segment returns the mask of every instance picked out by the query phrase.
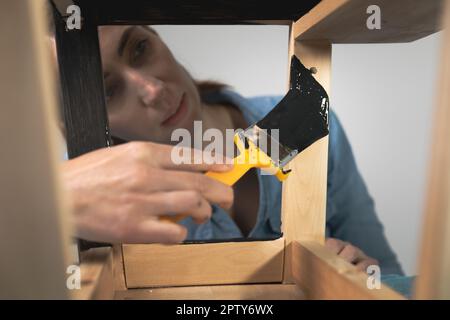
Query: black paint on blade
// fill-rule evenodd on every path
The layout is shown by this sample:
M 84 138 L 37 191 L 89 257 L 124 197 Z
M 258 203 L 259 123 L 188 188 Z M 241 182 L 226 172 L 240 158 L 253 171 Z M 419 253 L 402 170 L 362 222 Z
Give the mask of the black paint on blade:
M 290 89 L 281 101 L 261 120 L 256 124 L 259 128 L 268 130 L 269 135 L 271 129 L 279 129 L 279 141 L 282 145 L 300 152 L 322 137 L 328 135 L 328 113 L 329 99 L 327 94 L 323 87 L 315 80 L 310 71 L 302 64 L 298 58 L 294 55 L 291 60 L 290 77 Z

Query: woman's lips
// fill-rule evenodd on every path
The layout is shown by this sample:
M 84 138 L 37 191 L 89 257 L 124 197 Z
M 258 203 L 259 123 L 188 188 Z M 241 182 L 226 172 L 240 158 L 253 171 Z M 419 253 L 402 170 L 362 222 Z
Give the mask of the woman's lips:
M 163 126 L 172 126 L 176 124 L 181 120 L 182 120 L 187 111 L 187 103 L 186 94 L 185 92 L 182 96 L 180 103 L 175 112 L 171 115 L 165 120 L 160 124 Z

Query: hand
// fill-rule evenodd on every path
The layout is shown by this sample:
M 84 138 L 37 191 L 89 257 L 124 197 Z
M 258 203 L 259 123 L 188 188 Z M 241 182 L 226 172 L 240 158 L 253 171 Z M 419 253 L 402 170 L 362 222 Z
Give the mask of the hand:
M 368 266 L 373 265 L 377 265 L 379 264 L 377 260 L 370 257 L 366 255 L 363 251 L 347 242 L 342 241 L 334 238 L 327 238 L 325 244 L 326 247 L 338 255 L 345 260 L 351 263 L 357 267 L 357 269 L 366 272 Z
M 230 208 L 233 201 L 233 192 L 232 188 L 205 176 L 203 171 L 212 171 L 223 172 L 231 169 L 230 165 L 183 164 L 175 165 L 171 160 L 171 146 L 142 142 L 133 142 L 94 151 L 63 163 L 62 168 L 64 185 L 68 190 L 74 213 L 73 220 L 78 236 L 87 240 L 114 243 L 149 243 L 153 242 L 170 243 L 180 242 L 186 238 L 187 232 L 182 225 L 161 221 L 157 217 L 164 215 L 189 214 L 199 223 L 211 217 L 212 209 L 210 203 L 217 204 L 225 208 Z

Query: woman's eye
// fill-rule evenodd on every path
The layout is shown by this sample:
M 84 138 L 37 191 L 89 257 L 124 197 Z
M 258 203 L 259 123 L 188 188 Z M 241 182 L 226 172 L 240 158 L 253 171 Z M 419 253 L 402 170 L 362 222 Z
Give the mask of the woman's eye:
M 134 50 L 133 56 L 133 60 L 135 60 L 145 53 L 147 46 L 147 39 L 145 39 L 138 42 L 137 43 Z

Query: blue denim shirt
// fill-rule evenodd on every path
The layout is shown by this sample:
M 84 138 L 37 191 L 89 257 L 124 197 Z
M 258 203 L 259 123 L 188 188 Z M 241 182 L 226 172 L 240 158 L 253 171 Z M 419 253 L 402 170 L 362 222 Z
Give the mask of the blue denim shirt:
M 336 115 L 331 111 L 329 115 L 329 142 L 326 223 L 326 235 L 348 242 L 360 248 L 368 255 L 378 260 L 383 274 L 403 274 L 395 254 L 390 247 L 384 234 L 383 227 L 375 212 L 374 203 L 358 170 L 349 142 Z M 270 238 L 276 238 L 281 236 L 281 183 L 272 175 L 262 175 L 258 171 L 259 190 L 260 197 L 256 224 L 248 236 L 253 239 Z M 188 228 L 188 240 L 212 240 L 242 238 L 242 233 L 236 224 L 224 210 L 214 205 L 211 219 L 201 225 L 195 224 L 191 218 L 187 218 L 179 222 Z M 222 90 L 203 97 L 206 102 L 213 103 L 231 103 L 240 109 L 249 125 L 255 123 L 268 113 L 282 97 L 278 96 L 269 96 L 246 98 L 230 90 Z

